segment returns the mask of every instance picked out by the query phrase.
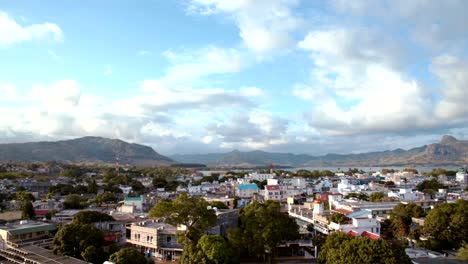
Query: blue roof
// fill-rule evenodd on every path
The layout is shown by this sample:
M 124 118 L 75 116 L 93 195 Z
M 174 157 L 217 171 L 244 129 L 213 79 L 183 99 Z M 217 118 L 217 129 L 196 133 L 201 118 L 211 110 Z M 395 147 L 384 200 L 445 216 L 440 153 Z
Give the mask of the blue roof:
M 125 197 L 125 201 L 142 201 L 142 197 Z
M 367 218 L 370 213 L 370 211 L 368 210 L 359 210 L 361 211 L 357 211 L 347 215 L 345 215 L 349 218 Z
M 252 184 L 242 184 L 237 187 L 240 190 L 250 190 L 248 189 L 258 190 L 258 186 L 254 183 Z

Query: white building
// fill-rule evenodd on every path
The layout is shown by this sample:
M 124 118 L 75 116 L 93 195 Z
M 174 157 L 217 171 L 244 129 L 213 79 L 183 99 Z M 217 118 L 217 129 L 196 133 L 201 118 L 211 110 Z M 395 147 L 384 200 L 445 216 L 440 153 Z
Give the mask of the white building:
M 281 201 L 282 197 L 281 189 L 279 185 L 267 185 L 265 186 L 264 199 L 266 200 L 270 200 Z
M 262 181 L 274 178 L 275 176 L 276 178 L 276 174 L 272 173 L 261 173 L 253 172 L 248 175 L 248 179 L 249 178 L 252 180 L 256 180 L 261 182 Z
M 414 191 L 411 189 L 405 188 L 401 188 L 400 187 L 399 192 L 396 192 L 392 191 L 388 193 L 388 197 L 393 197 L 397 198 L 401 201 L 416 201 L 424 199 L 424 193 L 419 191 Z
M 253 183 L 254 184 L 242 184 L 236 187 L 236 195 L 241 198 L 249 198 L 253 197 L 255 193 L 259 194 L 259 189 L 257 185 Z
M 468 173 L 467 173 L 463 171 L 460 171 L 456 173 L 456 181 L 462 184 L 467 184 L 468 182 Z

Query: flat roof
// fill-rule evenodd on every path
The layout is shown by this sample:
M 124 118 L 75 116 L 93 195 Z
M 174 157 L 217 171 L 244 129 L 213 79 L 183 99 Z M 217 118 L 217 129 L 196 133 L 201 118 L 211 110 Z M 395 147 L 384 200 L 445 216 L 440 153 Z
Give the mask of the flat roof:
M 49 231 L 56 230 L 57 228 L 55 224 L 50 223 L 46 223 L 35 221 L 29 221 L 23 224 L 17 223 L 4 225 L 0 227 L 1 230 L 5 230 L 11 234 L 14 235 L 18 235 L 37 232 L 44 231 Z

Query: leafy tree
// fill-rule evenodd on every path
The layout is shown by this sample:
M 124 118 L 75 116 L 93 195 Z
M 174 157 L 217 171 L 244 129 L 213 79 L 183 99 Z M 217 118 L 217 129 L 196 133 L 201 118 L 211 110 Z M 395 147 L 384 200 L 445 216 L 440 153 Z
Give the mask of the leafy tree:
M 238 263 L 237 257 L 234 253 L 232 249 L 228 244 L 224 238 L 218 235 L 203 235 L 197 245 L 197 246 L 204 256 L 204 260 L 205 259 L 212 263 L 217 264 L 221 264 Z
M 433 179 L 429 180 L 426 180 L 420 183 L 416 186 L 416 189 L 425 193 L 434 193 L 438 191 L 438 189 L 444 188 L 444 185 L 439 183 L 437 180 L 438 179 Z
M 163 200 L 156 204 L 149 212 L 149 217 L 165 217 L 165 222 L 174 226 L 183 225 L 187 226 L 187 230 L 183 235 L 181 242 L 184 243 L 192 243 L 196 244 L 205 231 L 214 226 L 217 218 L 214 210 L 208 210 L 209 203 L 202 198 L 189 197 L 183 192 L 175 201 Z
M 402 238 L 408 236 L 410 224 L 412 223 L 412 216 L 417 218 L 425 216 L 424 210 L 419 206 L 414 203 L 410 203 L 406 204 L 402 203 L 397 204 L 394 208 L 390 214 L 391 227 L 393 231 L 394 236 Z
M 89 224 L 98 222 L 113 221 L 115 221 L 113 217 L 107 214 L 95 211 L 91 211 L 90 210 L 86 211 L 81 211 L 74 216 L 73 220 L 74 222 L 82 224 Z
M 218 209 L 229 209 L 227 205 L 220 201 L 213 201 L 209 203 L 211 205 L 209 206 L 216 207 Z
M 418 171 L 414 168 L 406 168 L 402 170 L 405 172 L 409 172 L 414 174 L 418 174 Z
M 99 187 L 94 179 L 92 180 L 88 183 L 87 190 L 88 193 L 92 193 L 97 194 L 97 193 L 99 189 Z
M 55 209 L 54 209 L 50 210 L 50 211 L 46 213 L 46 218 L 47 220 L 51 220 L 52 216 L 54 216 L 58 211 Z
M 430 211 L 425 219 L 423 230 L 424 235 L 429 238 L 429 243 L 425 244 L 428 247 L 436 250 L 441 249 L 447 249 L 458 248 L 463 244 L 468 242 L 468 227 L 466 224 L 468 221 L 468 201 L 461 199 L 454 203 L 446 203 L 438 205 Z
M 16 200 L 21 201 L 35 201 L 35 198 L 32 193 L 24 191 L 20 191 L 15 194 L 15 196 Z
M 148 259 L 141 253 L 134 249 L 130 248 L 123 248 L 116 252 L 111 255 L 109 260 L 117 264 L 125 264 L 129 263 L 136 264 L 146 264 L 153 263 L 152 261 Z
M 103 203 L 112 202 L 116 202 L 119 200 L 117 196 L 113 193 L 109 192 L 103 192 L 105 193 L 98 194 L 95 199 L 96 203 L 100 204 Z
M 71 194 L 66 197 L 64 202 L 63 204 L 65 209 L 81 209 L 85 206 L 81 203 L 81 197 L 75 194 Z
M 163 178 L 161 177 L 154 177 L 152 181 L 153 186 L 156 188 L 162 188 L 166 186 L 168 182 Z
M 369 200 L 369 196 L 367 194 L 363 193 L 350 193 L 348 194 L 344 197 L 345 199 L 356 198 L 360 200 L 367 201 Z
M 267 184 L 267 180 L 261 181 L 256 180 L 252 180 L 252 183 L 255 183 L 258 187 L 260 189 L 264 189 L 264 188 Z
M 462 260 L 468 260 L 468 244 L 466 244 L 458 250 L 458 252 L 457 257 Z
M 96 263 L 102 263 L 102 259 L 100 259 L 102 255 L 102 246 L 104 241 L 102 232 L 93 226 L 72 221 L 72 222 L 60 228 L 54 237 L 53 242 L 53 253 L 59 255 L 66 255 L 82 259 L 85 256 L 87 260 Z M 92 246 L 93 248 L 88 248 Z M 95 258 L 97 259 L 90 259 Z
M 21 206 L 22 215 L 22 219 L 33 219 L 35 215 L 35 212 L 31 201 L 27 200 L 23 200 L 25 201 L 22 201 Z
M 342 224 L 346 223 L 349 219 L 343 214 L 334 212 L 330 217 L 329 219 L 330 221 L 335 223 Z
M 278 202 L 269 200 L 264 203 L 253 202 L 242 210 L 240 216 L 240 227 L 228 230 L 228 234 L 229 242 L 236 248 L 239 253 L 244 253 L 253 256 L 266 258 L 274 255 L 276 246 L 285 241 L 295 239 L 299 236 L 297 223 L 287 215 L 280 212 L 280 206 Z
M 369 198 L 371 202 L 381 202 L 383 200 L 384 196 L 385 195 L 381 192 L 375 192 L 371 194 Z
M 383 263 L 387 264 L 412 263 L 410 259 L 406 254 L 403 248 L 396 244 L 394 245 L 382 240 L 372 240 L 368 238 L 350 236 L 342 232 L 335 232 L 327 237 L 326 241 L 322 247 L 318 259 L 318 263 L 342 264 L 349 263 L 376 264 Z

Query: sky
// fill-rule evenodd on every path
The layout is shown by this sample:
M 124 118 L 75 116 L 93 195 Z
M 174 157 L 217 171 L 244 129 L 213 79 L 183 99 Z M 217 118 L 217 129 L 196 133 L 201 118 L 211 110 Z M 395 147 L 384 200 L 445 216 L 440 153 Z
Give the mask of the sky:
M 257 150 L 323 155 L 329 153 L 356 153 L 401 148 L 405 149 L 439 141 L 445 133 L 463 139 L 468 131 L 468 15 L 468 1 L 460 0 L 352 0 L 311 1 L 307 0 L 144 0 L 140 1 L 116 0 L 50 1 L 0 0 L 0 143 L 69 139 L 84 136 L 101 136 L 149 145 L 161 154 L 226 152 L 236 149 L 244 151 Z

